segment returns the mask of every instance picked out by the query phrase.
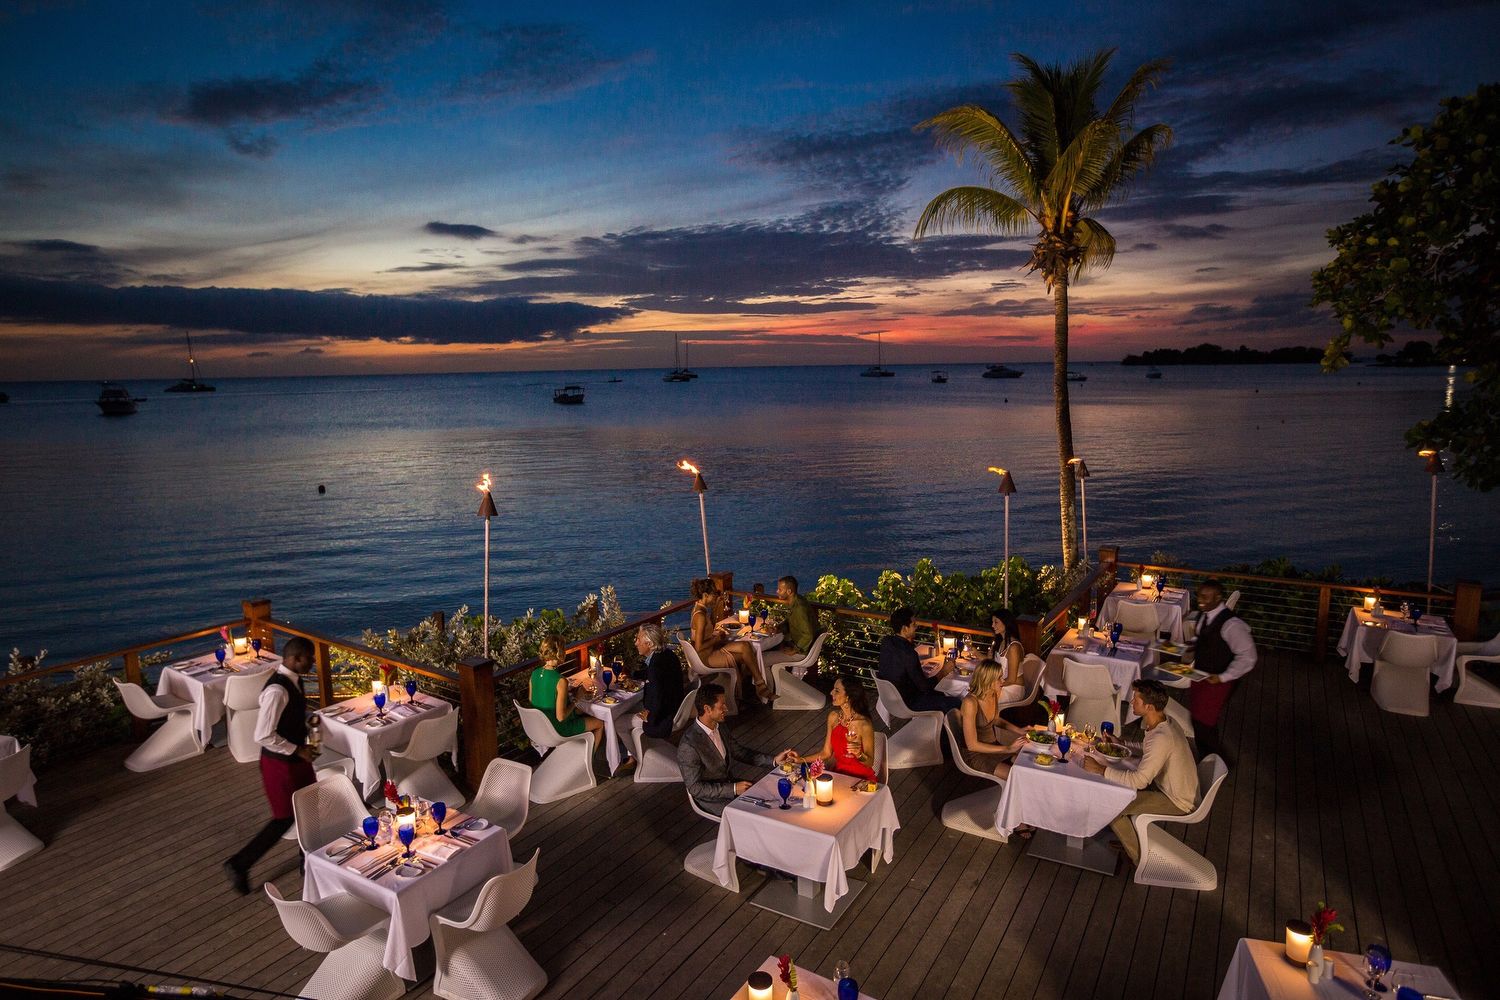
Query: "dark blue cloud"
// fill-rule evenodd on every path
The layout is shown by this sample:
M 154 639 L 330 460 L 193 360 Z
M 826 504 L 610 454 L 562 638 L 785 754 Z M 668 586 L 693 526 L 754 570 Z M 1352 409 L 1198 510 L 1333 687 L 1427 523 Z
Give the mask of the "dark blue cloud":
M 425 232 L 435 235 L 452 237 L 473 241 L 485 238 L 500 236 L 497 232 L 483 226 L 472 224 L 456 224 L 437 221 L 429 221 L 423 228 Z

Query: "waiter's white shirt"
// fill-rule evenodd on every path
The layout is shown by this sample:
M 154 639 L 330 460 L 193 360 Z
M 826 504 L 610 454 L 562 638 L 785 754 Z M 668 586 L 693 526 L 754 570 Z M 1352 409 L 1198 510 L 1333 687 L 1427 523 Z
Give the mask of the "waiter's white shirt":
M 287 691 L 281 685 L 268 683 L 262 689 L 258 699 L 259 712 L 253 738 L 258 745 L 275 753 L 290 756 L 296 752 L 297 745 L 279 735 L 276 730 L 282 712 L 288 704 L 289 698 Z M 283 665 L 278 665 L 275 670 L 296 684 L 300 684 L 300 676 Z
M 1257 664 L 1257 651 L 1248 625 L 1243 618 L 1236 617 L 1225 623 L 1220 633 L 1233 654 L 1233 658 L 1224 672 L 1219 675 L 1221 682 L 1229 682 L 1245 675 Z M 1227 606 L 1222 603 L 1202 615 L 1196 630 L 1200 634 L 1214 620 L 1227 610 Z

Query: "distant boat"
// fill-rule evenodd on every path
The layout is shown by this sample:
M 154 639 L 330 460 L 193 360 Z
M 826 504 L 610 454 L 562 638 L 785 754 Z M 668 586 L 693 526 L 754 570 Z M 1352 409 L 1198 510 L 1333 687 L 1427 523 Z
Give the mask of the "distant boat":
M 700 376 L 691 368 L 690 355 L 691 342 L 689 342 L 683 346 L 683 368 L 680 370 L 690 379 L 696 379 Z
M 946 384 L 950 379 L 945 371 L 933 370 L 931 377 L 931 382 L 935 384 Z
M 1089 377 L 1080 372 L 1070 370 L 1066 372 L 1066 381 L 1071 382 L 1086 382 Z
M 195 358 L 191 342 L 190 335 L 185 333 L 187 339 L 188 359 L 190 367 L 190 376 L 168 387 L 163 391 L 173 393 L 189 393 L 212 392 L 216 391 L 215 386 L 198 380 Z
M 697 378 L 696 374 L 681 366 L 678 335 L 674 333 L 674 367 L 667 375 L 663 376 L 663 382 L 687 382 Z
M 892 370 L 883 368 L 882 343 L 880 334 L 877 330 L 877 364 L 867 368 L 860 372 L 860 377 L 877 378 L 894 377 L 896 373 Z
M 1024 372 L 1007 366 L 1003 364 L 992 364 L 987 366 L 981 377 L 987 379 L 1011 379 L 1023 377 Z
M 613 376 L 606 381 L 612 383 L 618 383 L 623 382 L 623 379 L 617 376 Z
M 1163 378 L 1163 373 L 1159 370 L 1155 368 L 1151 368 L 1146 375 L 1146 379 L 1159 380 Z
M 101 392 L 96 402 L 104 416 L 118 416 L 136 414 L 139 402 L 144 402 L 143 398 L 132 397 L 129 391 L 124 387 L 111 382 L 103 382 Z
M 567 385 L 554 390 L 552 402 L 563 405 L 582 405 L 585 400 L 585 391 L 581 385 Z

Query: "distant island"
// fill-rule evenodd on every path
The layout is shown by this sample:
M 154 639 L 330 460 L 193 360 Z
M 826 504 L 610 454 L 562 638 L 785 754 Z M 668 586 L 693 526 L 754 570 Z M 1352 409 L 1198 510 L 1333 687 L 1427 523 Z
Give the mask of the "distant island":
M 1236 350 L 1230 350 L 1211 344 L 1205 343 L 1186 349 L 1155 349 L 1140 355 L 1127 355 L 1121 363 L 1128 366 L 1300 364 L 1319 363 L 1325 352 L 1319 347 L 1283 347 L 1266 351 L 1251 349 L 1242 345 Z
M 1375 355 L 1375 365 L 1383 367 L 1445 367 L 1448 363 L 1438 358 L 1433 344 L 1423 341 L 1411 341 L 1399 349 L 1394 355 L 1383 353 Z

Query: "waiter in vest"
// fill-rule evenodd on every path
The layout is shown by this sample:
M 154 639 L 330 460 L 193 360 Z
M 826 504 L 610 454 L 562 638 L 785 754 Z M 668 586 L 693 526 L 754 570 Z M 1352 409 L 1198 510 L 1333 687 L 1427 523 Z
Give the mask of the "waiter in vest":
M 1225 707 L 1237 680 L 1249 672 L 1256 664 L 1257 654 L 1248 624 L 1224 604 L 1225 588 L 1221 581 L 1209 578 L 1197 587 L 1197 604 L 1201 614 L 1196 627 L 1196 649 L 1189 660 L 1196 669 L 1210 675 L 1206 680 L 1192 683 L 1189 693 L 1189 704 L 1199 756 L 1221 753 L 1218 726 Z
M 270 676 L 259 696 L 259 713 L 253 739 L 261 746 L 260 768 L 263 787 L 270 806 L 271 819 L 239 852 L 224 863 L 223 868 L 233 888 L 243 895 L 249 892 L 248 876 L 251 868 L 293 825 L 292 793 L 316 782 L 313 764 L 315 753 L 307 744 L 306 700 L 301 687 L 301 678 L 312 668 L 314 656 L 313 644 L 303 637 L 291 637 L 283 646 L 281 663 Z

